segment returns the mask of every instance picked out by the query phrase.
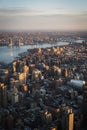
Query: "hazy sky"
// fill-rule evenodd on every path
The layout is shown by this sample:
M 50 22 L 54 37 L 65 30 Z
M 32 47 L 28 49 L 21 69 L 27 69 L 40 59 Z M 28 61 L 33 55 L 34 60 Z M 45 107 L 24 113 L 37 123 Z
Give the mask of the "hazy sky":
M 0 30 L 87 30 L 87 0 L 0 0 Z

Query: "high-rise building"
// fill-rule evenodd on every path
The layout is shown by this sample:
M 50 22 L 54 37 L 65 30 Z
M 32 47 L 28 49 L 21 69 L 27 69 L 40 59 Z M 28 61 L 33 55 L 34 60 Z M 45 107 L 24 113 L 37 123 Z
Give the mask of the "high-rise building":
M 7 103 L 7 86 L 4 85 L 4 83 L 0 83 L 0 106 L 6 107 Z
M 72 110 L 70 110 L 70 112 L 68 114 L 68 130 L 73 130 L 74 128 L 74 113 L 73 115 Z
M 26 73 L 19 73 L 19 78 L 20 84 L 26 84 Z
M 12 47 L 13 46 L 13 42 L 11 37 L 9 40 L 9 47 Z
M 17 93 L 15 93 L 11 95 L 11 103 L 14 104 L 17 102 L 19 102 L 19 97 Z
M 32 80 L 40 80 L 42 76 L 41 70 L 40 72 L 38 69 L 34 69 L 32 73 Z
M 16 61 L 14 61 L 13 64 L 12 68 L 14 73 L 15 71 L 16 73 Z
M 67 111 L 65 110 L 62 115 L 62 129 L 65 130 L 74 130 L 74 112 L 73 114 L 72 109 L 69 108 Z

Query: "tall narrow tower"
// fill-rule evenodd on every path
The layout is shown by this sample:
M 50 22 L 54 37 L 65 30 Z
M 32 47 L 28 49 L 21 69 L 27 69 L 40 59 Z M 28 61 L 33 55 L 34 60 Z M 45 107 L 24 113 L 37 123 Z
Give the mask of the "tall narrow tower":
M 65 130 L 74 130 L 74 113 L 73 113 L 71 108 L 69 108 L 66 112 L 66 109 L 63 113 L 62 118 L 62 129 Z
M 7 103 L 7 86 L 4 85 L 4 83 L 0 83 L 0 106 L 5 107 L 6 107 Z
M 12 38 L 9 38 L 9 47 L 12 47 L 13 45 L 13 43 Z
M 20 48 L 20 38 L 18 41 L 18 45 Z
M 74 128 L 74 112 L 73 114 L 72 109 L 69 109 L 68 112 L 68 123 L 67 121 L 68 124 L 67 125 L 68 129 L 66 130 L 73 130 Z

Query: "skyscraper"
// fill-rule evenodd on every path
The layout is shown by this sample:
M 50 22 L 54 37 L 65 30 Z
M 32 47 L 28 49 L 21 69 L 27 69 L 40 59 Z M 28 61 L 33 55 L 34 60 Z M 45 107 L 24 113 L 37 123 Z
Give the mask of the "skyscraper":
M 9 47 L 12 47 L 13 46 L 13 42 L 11 37 L 9 40 Z
M 4 83 L 0 83 L 0 106 L 6 107 L 7 103 L 7 86 L 4 85 Z
M 73 130 L 74 128 L 74 112 L 73 114 L 72 109 L 68 108 L 66 112 L 66 109 L 63 113 L 62 118 L 62 129 L 65 130 Z

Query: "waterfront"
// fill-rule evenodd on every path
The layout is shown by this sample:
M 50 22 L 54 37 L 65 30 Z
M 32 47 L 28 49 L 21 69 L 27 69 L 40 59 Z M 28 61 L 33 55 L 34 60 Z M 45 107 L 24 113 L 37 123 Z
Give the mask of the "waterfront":
M 9 63 L 13 61 L 17 56 L 18 58 L 18 54 L 21 53 L 26 52 L 28 48 L 29 49 L 38 48 L 42 48 L 51 47 L 57 45 L 58 46 L 62 45 L 66 45 L 70 43 L 66 42 L 58 42 L 55 44 L 49 44 L 47 43 L 43 44 L 29 45 L 22 46 L 18 47 L 14 46 L 13 48 L 10 48 L 6 46 L 0 47 L 0 62 Z
M 14 46 L 13 48 L 10 48 L 6 46 L 0 47 L 0 62 L 7 63 L 7 64 L 11 62 L 17 57 L 18 57 L 18 54 L 21 53 L 25 52 L 28 50 L 26 49 L 40 48 L 44 48 L 56 46 L 67 45 L 70 43 L 68 42 L 56 42 L 58 43 L 51 44 L 47 43 L 41 44 L 38 43 L 34 45 L 27 45 L 18 47 Z M 77 40 L 76 43 L 82 43 L 83 40 Z
M 12 62 L 13 63 L 8 66 L 4 65 L 0 67 L 0 130 L 6 130 L 9 126 L 10 122 L 12 122 L 12 127 L 7 130 L 22 130 L 21 128 L 23 127 L 23 130 L 28 129 L 29 130 L 53 130 L 51 129 L 59 130 L 57 129 L 63 130 L 67 129 L 67 123 L 63 123 L 66 122 L 71 122 L 68 124 L 73 124 L 72 126 L 72 130 L 77 130 L 77 128 L 83 130 L 87 130 L 86 124 L 84 120 L 87 119 L 87 115 L 84 113 L 87 113 L 87 105 L 86 101 L 87 89 L 86 85 L 87 81 L 87 54 L 86 56 L 87 50 L 87 43 L 85 42 L 81 44 L 70 44 L 65 46 L 55 47 L 47 49 L 48 48 L 42 49 L 31 49 L 27 51 L 23 57 L 21 56 L 20 60 L 16 60 Z M 63 118 L 65 116 L 70 118 Z M 70 115 L 72 118 L 68 117 Z M 81 123 L 78 125 L 79 121 Z M 86 129 L 82 128 L 86 127 Z

